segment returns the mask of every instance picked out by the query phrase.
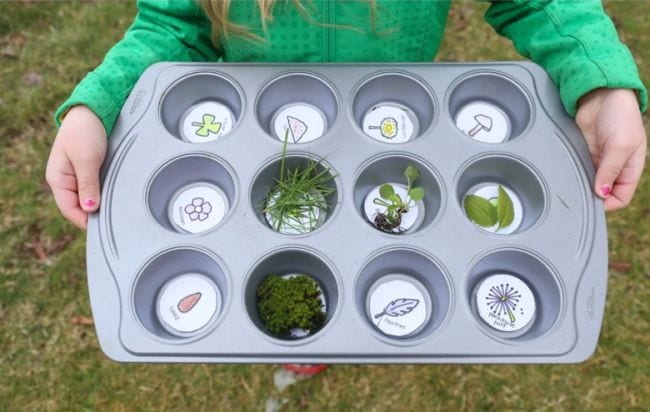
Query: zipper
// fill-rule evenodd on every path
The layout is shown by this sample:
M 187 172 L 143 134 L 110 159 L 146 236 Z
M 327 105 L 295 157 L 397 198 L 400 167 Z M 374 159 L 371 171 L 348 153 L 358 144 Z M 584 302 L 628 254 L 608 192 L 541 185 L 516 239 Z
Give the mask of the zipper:
M 332 26 L 333 26 L 335 19 L 335 0 L 326 0 L 326 5 L 328 18 L 327 25 L 327 40 L 327 62 L 332 62 L 335 57 L 335 32 Z

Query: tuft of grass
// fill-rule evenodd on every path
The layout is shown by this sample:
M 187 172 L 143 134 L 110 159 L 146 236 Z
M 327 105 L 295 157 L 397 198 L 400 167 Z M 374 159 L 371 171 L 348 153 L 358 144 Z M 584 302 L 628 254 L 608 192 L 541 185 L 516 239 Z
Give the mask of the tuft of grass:
M 321 216 L 328 211 L 329 207 L 326 198 L 336 191 L 329 183 L 335 178 L 328 168 L 323 167 L 321 162 L 317 162 L 310 159 L 292 168 L 286 166 L 288 135 L 288 129 L 285 135 L 278 179 L 269 192 L 265 201 L 265 207 L 261 212 L 269 215 L 273 225 L 273 229 L 278 232 L 290 230 L 299 233 L 305 233 L 315 230 L 322 222 Z

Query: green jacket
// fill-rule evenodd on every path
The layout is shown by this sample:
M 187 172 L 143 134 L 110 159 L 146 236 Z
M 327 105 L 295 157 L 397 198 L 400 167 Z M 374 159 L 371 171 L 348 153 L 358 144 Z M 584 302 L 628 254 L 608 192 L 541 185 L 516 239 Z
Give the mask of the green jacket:
M 304 2 L 310 13 L 307 18 L 289 2 L 278 2 L 265 33 L 262 27 L 256 0 L 232 0 L 229 16 L 231 21 L 248 26 L 252 32 L 269 40 L 265 42 L 256 42 L 232 36 L 223 39 L 219 47 L 212 46 L 209 21 L 195 0 L 139 0 L 136 19 L 123 38 L 110 50 L 102 64 L 83 79 L 66 102 L 57 111 L 55 117 L 57 124 L 69 108 L 75 105 L 86 105 L 99 116 L 109 134 L 122 106 L 135 83 L 148 66 L 159 61 L 290 62 L 421 62 L 433 60 L 440 46 L 451 0 L 377 0 L 376 28 L 372 30 L 370 8 L 366 0 L 330 1 L 316 0 Z M 614 26 L 603 10 L 599 0 L 516 0 L 493 2 L 484 16 L 498 33 L 511 39 L 519 53 L 544 67 L 559 88 L 565 108 L 571 115 L 575 115 L 577 102 L 581 96 L 593 89 L 601 87 L 637 89 L 642 111 L 647 106 L 647 93 L 640 79 L 633 59 L 629 51 L 619 40 Z

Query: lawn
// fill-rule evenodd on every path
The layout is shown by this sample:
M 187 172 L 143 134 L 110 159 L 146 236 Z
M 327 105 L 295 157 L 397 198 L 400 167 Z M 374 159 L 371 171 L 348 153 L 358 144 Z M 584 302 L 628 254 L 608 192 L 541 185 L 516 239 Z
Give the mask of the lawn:
M 529 410 L 641 410 L 650 405 L 650 307 L 650 182 L 647 170 L 633 203 L 626 210 L 608 215 L 610 272 L 607 307 L 598 349 L 592 358 L 579 365 L 335 366 L 313 379 L 301 381 L 277 395 L 273 380 L 275 365 L 124 365 L 107 360 L 99 348 L 90 317 L 85 268 L 85 235 L 66 222 L 58 213 L 43 176 L 50 145 L 56 132 L 51 118 L 55 107 L 64 100 L 76 82 L 97 63 L 130 24 L 134 11 L 133 2 L 45 2 L 41 1 L 0 2 L 0 225 L 0 411 L 135 410 L 261 410 L 271 395 L 286 402 L 283 410 Z M 438 61 L 504 60 L 518 59 L 508 41 L 498 38 L 481 18 L 487 5 L 471 2 L 454 2 L 447 33 Z M 650 81 L 650 1 L 617 1 L 605 3 L 623 38 L 633 52 L 646 83 Z

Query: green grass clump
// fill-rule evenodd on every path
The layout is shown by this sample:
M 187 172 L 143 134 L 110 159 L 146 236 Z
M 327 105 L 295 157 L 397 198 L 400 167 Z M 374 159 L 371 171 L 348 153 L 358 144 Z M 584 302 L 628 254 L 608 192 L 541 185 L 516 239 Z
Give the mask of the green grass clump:
M 325 319 L 321 297 L 321 291 L 316 281 L 305 275 L 300 275 L 288 277 L 283 277 L 270 273 L 262 282 L 256 291 L 259 299 L 258 306 L 259 315 L 266 328 L 273 334 L 280 337 L 289 336 L 291 329 L 300 328 L 312 334 L 321 328 Z
M 269 222 L 274 230 L 278 232 L 291 229 L 299 233 L 307 233 L 316 229 L 323 222 L 322 218 L 329 208 L 326 197 L 335 192 L 334 187 L 330 186 L 330 182 L 334 177 L 328 168 L 322 166 L 321 162 L 308 160 L 292 168 L 286 166 L 286 155 L 288 130 L 285 137 L 280 168 L 280 175 L 275 184 L 269 192 L 265 201 L 265 208 L 261 211 L 270 217 Z

